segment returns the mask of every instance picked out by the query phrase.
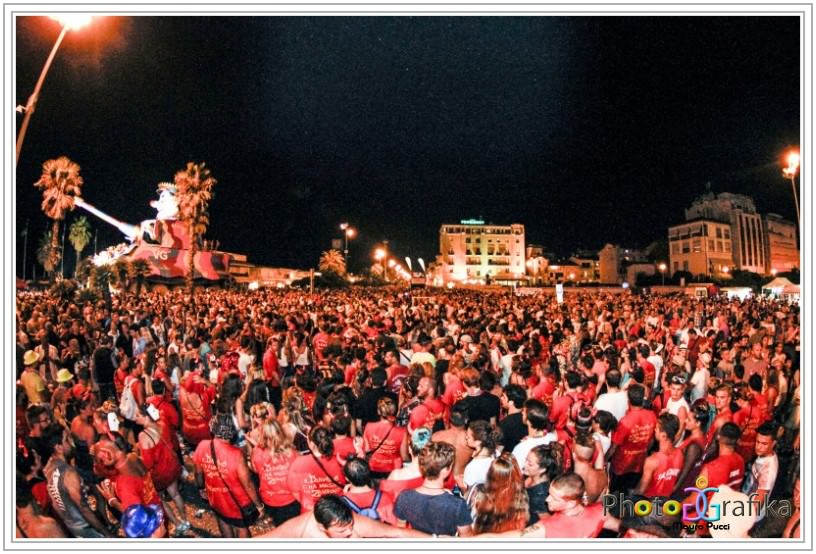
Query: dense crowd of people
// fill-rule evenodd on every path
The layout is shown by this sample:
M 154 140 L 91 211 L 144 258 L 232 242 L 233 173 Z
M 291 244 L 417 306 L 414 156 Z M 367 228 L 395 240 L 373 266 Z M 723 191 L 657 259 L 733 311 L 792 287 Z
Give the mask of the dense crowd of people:
M 195 537 L 184 492 L 197 489 L 196 504 L 214 513 L 221 537 L 246 538 L 263 522 L 261 537 L 527 537 L 552 538 L 709 536 L 705 526 L 689 529 L 684 514 L 627 512 L 624 500 L 695 501 L 688 488 L 701 484 L 737 498 L 756 499 L 760 507 L 747 525 L 732 525 L 734 537 L 799 537 L 800 312 L 798 306 L 769 299 L 592 293 L 570 294 L 561 304 L 551 295 L 518 296 L 504 291 L 358 289 L 312 294 L 292 290 L 165 292 L 114 295 L 111 301 L 82 305 L 37 292 L 17 293 L 16 531 L 18 537 Z M 775 499 L 790 499 L 795 509 L 781 517 L 765 506 Z

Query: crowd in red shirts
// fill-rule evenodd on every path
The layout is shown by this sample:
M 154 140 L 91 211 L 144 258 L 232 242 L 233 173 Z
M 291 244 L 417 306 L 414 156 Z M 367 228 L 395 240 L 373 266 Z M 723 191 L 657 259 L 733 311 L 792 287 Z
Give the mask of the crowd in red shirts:
M 561 304 L 551 295 L 517 296 L 509 291 L 355 289 L 316 294 L 284 290 L 171 292 L 114 295 L 110 303 L 82 304 L 28 291 L 17 293 L 17 535 L 23 537 L 132 537 L 197 536 L 188 516 L 191 506 L 213 512 L 222 537 L 372 537 L 478 536 L 555 538 L 708 536 L 705 526 L 690 529 L 681 516 L 640 515 L 609 507 L 609 499 L 693 502 L 699 483 L 756 499 L 761 507 L 741 536 L 799 537 L 800 307 L 772 299 L 593 293 L 570 294 Z M 776 499 L 790 500 L 796 508 L 782 519 L 765 506 Z

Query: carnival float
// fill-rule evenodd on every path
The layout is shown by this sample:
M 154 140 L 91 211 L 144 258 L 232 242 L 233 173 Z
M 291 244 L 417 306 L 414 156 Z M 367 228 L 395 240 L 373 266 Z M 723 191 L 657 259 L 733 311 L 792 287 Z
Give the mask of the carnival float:
M 156 218 L 143 221 L 137 225 L 122 222 L 78 197 L 74 199 L 75 206 L 81 208 L 118 229 L 128 241 L 108 248 L 93 256 L 93 263 L 97 266 L 110 265 L 121 259 L 128 262 L 143 260 L 149 264 L 148 282 L 173 286 L 182 284 L 188 271 L 190 255 L 194 255 L 194 281 L 204 284 L 215 284 L 227 279 L 229 272 L 229 256 L 224 253 L 203 249 L 199 246 L 193 254 L 192 241 L 187 225 L 178 219 L 179 208 L 175 185 L 171 183 L 160 183 L 157 190 L 158 198 L 148 203 L 156 212 Z

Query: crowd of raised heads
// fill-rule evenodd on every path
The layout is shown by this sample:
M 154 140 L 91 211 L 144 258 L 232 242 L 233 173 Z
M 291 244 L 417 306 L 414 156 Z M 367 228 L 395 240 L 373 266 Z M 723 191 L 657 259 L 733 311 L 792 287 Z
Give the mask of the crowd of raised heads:
M 18 537 L 190 537 L 267 538 L 416 537 L 588 538 L 597 537 L 799 537 L 800 307 L 772 299 L 590 293 L 569 295 L 559 304 L 554 296 L 454 290 L 407 291 L 386 288 L 312 294 L 289 290 L 165 292 L 113 296 L 110 301 L 81 305 L 36 292 L 17 293 L 16 530 Z M 756 503 L 749 518 L 724 514 L 714 525 L 700 525 L 707 515 L 680 511 L 679 505 L 713 506 L 719 497 Z M 202 516 L 214 520 L 212 533 L 202 534 Z

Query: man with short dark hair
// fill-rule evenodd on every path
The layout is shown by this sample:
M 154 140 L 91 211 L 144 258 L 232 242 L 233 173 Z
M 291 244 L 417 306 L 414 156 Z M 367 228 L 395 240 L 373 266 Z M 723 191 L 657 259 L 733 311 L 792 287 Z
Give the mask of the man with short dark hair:
M 357 429 L 362 430 L 366 424 L 379 421 L 379 416 L 377 412 L 377 404 L 380 398 L 385 397 L 391 398 L 396 406 L 399 402 L 396 394 L 386 388 L 387 376 L 386 370 L 380 367 L 376 367 L 371 373 L 370 377 L 371 383 L 370 387 L 366 387 L 354 405 L 354 415 L 357 425 Z
M 45 435 L 46 439 L 47 463 L 44 470 L 49 496 L 55 513 L 74 537 L 83 538 L 101 538 L 110 536 L 108 531 L 87 503 L 83 491 L 87 486 L 78 472 L 67 460 L 71 457 L 74 445 L 69 432 L 60 426 L 55 424 L 48 428 Z
M 643 472 L 639 483 L 633 492 L 637 495 L 643 495 L 649 498 L 656 497 L 668 497 L 673 490 L 684 462 L 684 456 L 682 451 L 674 446 L 680 430 L 680 422 L 678 416 L 668 413 L 663 413 L 658 418 L 655 430 L 655 437 L 658 442 L 659 447 L 658 451 L 647 457 L 643 467 Z
M 431 439 L 435 442 L 445 442 L 454 446 L 455 452 L 455 458 L 453 470 L 453 474 L 456 479 L 460 481 L 463 475 L 465 466 L 469 463 L 474 453 L 474 449 L 468 445 L 466 427 L 469 422 L 466 406 L 458 405 L 451 410 L 450 419 L 450 428 L 434 433 Z
M 501 398 L 502 407 L 506 412 L 506 414 L 499 424 L 503 437 L 504 451 L 512 452 L 515 447 L 527 433 L 527 428 L 523 418 L 522 409 L 527 399 L 527 394 L 525 389 L 518 385 L 510 384 L 505 386 Z
M 624 417 L 629 407 L 627 396 L 625 391 L 620 390 L 620 385 L 622 378 L 621 372 L 617 369 L 608 369 L 605 378 L 607 386 L 607 392 L 599 396 L 594 405 L 595 411 L 602 410 L 607 411 L 615 417 L 619 422 Z
M 316 503 L 314 509 L 289 520 L 272 530 L 255 538 L 427 538 L 428 534 L 415 530 L 392 526 L 357 514 L 344 502 L 340 496 L 333 494 L 328 494 L 321 497 Z
M 445 481 L 452 472 L 455 455 L 454 447 L 444 442 L 432 442 L 420 452 L 418 463 L 424 480 L 421 486 L 414 490 L 405 490 L 398 496 L 394 511 L 399 527 L 410 523 L 413 529 L 433 534 L 466 536 L 473 535 L 471 512 L 465 500 L 448 492 L 444 486 Z
M 656 417 L 653 411 L 643 408 L 645 389 L 640 385 L 632 385 L 627 390 L 627 395 L 630 407 L 626 415 L 622 418 L 612 436 L 612 445 L 607 453 L 607 460 L 611 460 L 612 464 L 611 470 L 613 477 L 610 489 L 614 491 L 626 491 L 634 486 L 639 480 L 647 454 L 647 450 L 652 440 L 656 423 Z
M 743 483 L 742 492 L 749 495 L 750 500 L 758 502 L 759 506 L 763 507 L 770 496 L 776 482 L 779 470 L 779 460 L 775 452 L 777 425 L 771 422 L 766 422 L 757 429 L 755 444 L 756 457 L 752 463 Z M 765 517 L 765 510 L 761 509 L 757 514 L 757 523 Z M 753 494 L 757 494 L 754 498 L 750 498 Z
M 520 468 L 524 467 L 529 453 L 535 447 L 541 445 L 545 445 L 557 440 L 556 434 L 551 432 L 551 423 L 548 417 L 548 410 L 546 406 L 543 402 L 533 399 L 528 399 L 525 403 L 523 411 L 523 420 L 527 427 L 527 436 L 518 443 L 512 451 L 513 456 Z
M 489 392 L 482 390 L 480 375 L 478 371 L 472 368 L 468 368 L 461 372 L 461 378 L 466 390 L 466 396 L 457 402 L 454 406 L 461 404 L 467 407 L 469 420 L 472 421 L 480 420 L 489 421 L 493 426 L 497 422 L 500 411 L 500 402 L 498 398 Z

